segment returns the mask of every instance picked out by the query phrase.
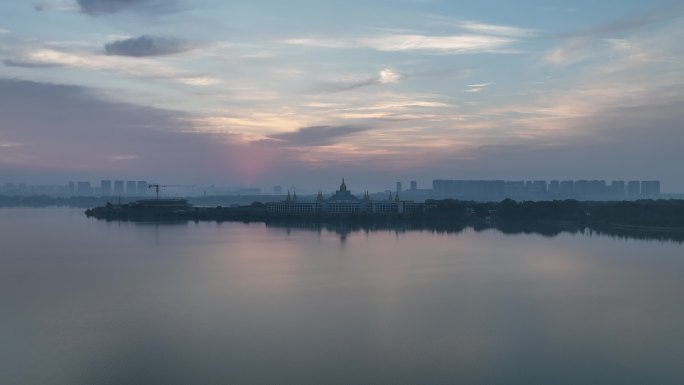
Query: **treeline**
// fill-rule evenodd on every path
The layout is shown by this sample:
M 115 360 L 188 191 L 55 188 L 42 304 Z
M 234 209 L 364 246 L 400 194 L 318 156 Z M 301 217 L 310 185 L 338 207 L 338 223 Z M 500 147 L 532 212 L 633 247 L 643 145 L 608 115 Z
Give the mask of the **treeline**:
M 450 199 L 442 200 L 426 200 L 425 205 L 425 215 L 430 218 L 497 219 L 523 221 L 555 220 L 572 221 L 580 221 L 584 218 L 585 212 L 579 201 L 573 200 L 551 201 L 529 201 L 519 202 L 509 199 L 499 202 L 490 202 L 486 203 L 470 201 L 462 201 Z
M 534 201 L 516 202 L 510 199 L 507 199 L 498 204 L 497 213 L 498 217 L 509 220 L 518 220 L 522 221 L 537 220 L 585 221 L 585 210 L 578 200 L 547 201 Z
M 684 200 L 642 200 L 631 202 L 595 202 L 587 205 L 586 211 L 592 223 L 601 223 L 632 226 L 659 227 L 684 227 Z

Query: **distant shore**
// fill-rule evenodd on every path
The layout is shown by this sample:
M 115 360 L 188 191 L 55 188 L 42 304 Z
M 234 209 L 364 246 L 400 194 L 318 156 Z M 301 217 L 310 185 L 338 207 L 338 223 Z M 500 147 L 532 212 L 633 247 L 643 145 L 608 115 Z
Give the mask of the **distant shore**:
M 473 225 L 485 224 L 566 222 L 578 226 L 590 226 L 595 228 L 650 232 L 654 231 L 675 233 L 684 232 L 684 200 L 672 199 L 625 201 L 578 201 L 574 200 L 552 201 L 533 201 L 517 202 L 509 199 L 499 202 L 478 202 L 447 199 L 425 201 L 425 210 L 419 213 L 405 214 L 357 214 L 347 215 L 325 214 L 279 214 L 268 212 L 263 202 L 255 200 L 256 196 L 248 196 L 191 198 L 190 203 L 197 205 L 224 201 L 243 202 L 207 207 L 195 207 L 191 210 L 180 212 L 170 212 L 142 210 L 111 210 L 111 207 L 125 207 L 137 200 L 133 198 L 93 197 L 58 198 L 45 196 L 25 197 L 0 196 L 0 207 L 36 207 L 63 206 L 89 208 L 86 212 L 88 216 L 106 220 L 141 221 L 219 221 L 305 222 L 392 223 L 412 222 L 410 223 Z M 277 196 L 268 196 L 265 201 L 278 200 Z
M 508 199 L 501 202 L 482 203 L 448 199 L 443 200 L 426 200 L 424 211 L 410 214 L 391 213 L 387 214 L 370 214 L 366 213 L 342 215 L 321 213 L 311 214 L 285 214 L 269 212 L 263 203 L 257 202 L 247 205 L 232 207 L 191 207 L 181 210 L 168 210 L 142 207 L 133 203 L 117 205 L 109 204 L 86 210 L 86 216 L 109 221 L 155 222 L 174 221 L 217 221 L 262 222 L 268 225 L 293 226 L 309 225 L 315 226 L 342 225 L 367 229 L 407 227 L 437 230 L 441 229 L 459 231 L 467 227 L 478 228 L 496 228 L 504 232 L 533 232 L 543 234 L 556 234 L 562 231 L 576 232 L 587 228 L 599 232 L 628 234 L 632 235 L 673 233 L 675 240 L 684 239 L 684 200 L 644 200 L 632 202 L 581 202 L 573 200 L 557 201 L 517 202 Z

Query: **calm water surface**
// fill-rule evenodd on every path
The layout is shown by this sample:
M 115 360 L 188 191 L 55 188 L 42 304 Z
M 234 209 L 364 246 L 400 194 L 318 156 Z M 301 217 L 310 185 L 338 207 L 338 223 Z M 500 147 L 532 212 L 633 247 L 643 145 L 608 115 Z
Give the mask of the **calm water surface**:
M 105 222 L 86 218 L 79 209 L 0 209 L 0 384 L 451 384 L 684 384 L 684 246 L 676 243 L 564 234 L 549 239 L 539 235 L 505 235 L 493 230 L 448 235 L 429 232 L 356 232 L 341 238 L 339 234 L 234 223 L 144 224 Z

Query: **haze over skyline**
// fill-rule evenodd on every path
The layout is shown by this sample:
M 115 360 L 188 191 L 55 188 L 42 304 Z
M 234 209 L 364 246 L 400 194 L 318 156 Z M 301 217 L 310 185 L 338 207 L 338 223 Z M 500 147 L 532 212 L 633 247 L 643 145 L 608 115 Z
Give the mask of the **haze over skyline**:
M 124 178 L 193 184 L 278 185 L 329 189 L 346 176 L 351 188 L 387 189 L 396 180 L 416 180 L 426 188 L 433 179 L 661 179 L 664 191 L 684 191 L 680 168 L 684 161 L 684 110 L 684 4 L 680 1 L 485 1 L 455 4 L 449 1 L 257 1 L 244 2 L 168 0 L 49 0 L 32 2 L 2 2 L 0 10 L 0 181 L 63 183 L 67 180 Z

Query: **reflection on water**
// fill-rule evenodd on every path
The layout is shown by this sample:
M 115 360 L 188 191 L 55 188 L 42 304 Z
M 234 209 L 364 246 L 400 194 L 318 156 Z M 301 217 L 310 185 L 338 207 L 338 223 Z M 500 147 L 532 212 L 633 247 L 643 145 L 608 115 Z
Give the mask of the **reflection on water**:
M 426 223 L 416 222 L 394 223 L 360 223 L 338 222 L 331 223 L 308 221 L 297 222 L 293 221 L 277 222 L 277 221 L 265 223 L 268 228 L 283 228 L 289 233 L 292 229 L 307 230 L 320 233 L 324 231 L 337 234 L 343 243 L 351 233 L 366 233 L 381 231 L 391 231 L 399 234 L 413 231 L 457 235 L 467 230 L 479 232 L 493 229 L 509 235 L 536 234 L 548 237 L 554 237 L 564 234 L 583 235 L 589 237 L 597 235 L 627 240 L 654 240 L 664 242 L 684 243 L 684 231 L 663 231 L 643 229 L 639 230 L 613 227 L 593 228 L 566 222 L 528 223 L 505 223 L 469 225 L 461 223 Z
M 488 383 L 493 384 L 680 384 L 684 374 L 684 309 L 680 299 L 684 293 L 682 245 L 675 242 L 652 242 L 569 229 L 534 231 L 527 229 L 448 228 L 323 226 L 319 227 L 203 222 L 168 225 L 107 222 L 84 218 L 80 210 L 58 209 L 0 209 L 0 331 L 0 384 L 232 384 L 255 383 L 299 384 L 308 383 L 343 384 L 371 383 L 418 384 Z

